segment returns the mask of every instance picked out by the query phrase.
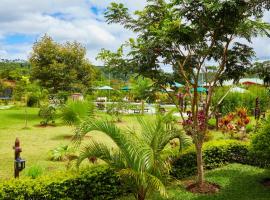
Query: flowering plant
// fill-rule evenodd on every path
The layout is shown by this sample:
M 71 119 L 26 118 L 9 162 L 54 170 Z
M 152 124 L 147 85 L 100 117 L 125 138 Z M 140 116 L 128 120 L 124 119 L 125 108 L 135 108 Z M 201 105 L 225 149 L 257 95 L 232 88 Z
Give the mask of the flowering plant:
M 194 121 L 193 119 L 192 112 L 190 111 L 187 112 L 188 118 L 185 120 L 184 120 L 182 124 L 184 129 L 185 129 L 186 133 L 191 136 L 193 135 L 193 131 L 195 130 L 193 126 L 194 125 L 193 121 Z M 197 118 L 199 131 L 203 132 L 204 131 L 206 130 L 206 118 L 205 111 L 203 110 L 199 110 L 198 113 Z
M 240 131 L 241 131 L 245 132 L 245 128 L 248 123 L 249 125 L 250 120 L 247 114 L 247 109 L 245 108 L 237 108 L 235 112 L 232 112 L 228 114 L 219 120 L 219 128 L 223 130 L 225 132 L 229 132 L 232 137 L 234 133 Z

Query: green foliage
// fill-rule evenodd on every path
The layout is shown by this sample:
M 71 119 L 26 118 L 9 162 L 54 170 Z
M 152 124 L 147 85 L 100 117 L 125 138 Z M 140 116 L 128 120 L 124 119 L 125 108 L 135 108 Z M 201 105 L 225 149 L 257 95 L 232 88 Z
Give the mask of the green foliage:
M 216 141 L 205 143 L 203 150 L 204 166 L 208 169 L 212 169 L 223 166 L 223 165 L 236 162 L 239 163 L 245 163 L 243 164 L 249 163 L 249 149 L 247 143 L 240 142 L 233 140 L 225 140 L 221 141 Z M 179 179 L 190 176 L 195 174 L 197 169 L 196 160 L 196 153 L 194 147 L 185 152 L 173 161 L 172 170 L 171 175 Z
M 91 116 L 93 116 L 94 112 L 94 104 L 86 101 L 68 101 L 66 105 L 63 105 L 61 116 L 61 117 L 65 124 L 70 125 L 75 125 L 79 123 L 85 118 Z
M 265 111 L 270 107 L 269 103 L 270 99 L 270 96 L 267 89 L 263 87 L 255 86 L 252 87 L 248 88 L 248 92 L 245 93 L 229 92 L 227 96 L 224 98 L 219 107 L 219 111 L 223 114 L 228 114 L 226 113 L 232 112 L 237 108 L 242 107 L 246 108 L 248 110 L 249 114 L 253 114 L 255 106 L 255 101 L 258 96 L 259 98 L 261 111 Z M 228 87 L 221 87 L 216 89 L 213 95 L 213 99 L 212 101 L 214 106 L 217 105 L 217 104 L 226 93 L 229 89 Z
M 71 172 L 57 173 L 51 176 L 42 176 L 35 179 L 12 179 L 8 181 L 0 182 L 0 199 L 7 200 L 13 199 L 16 200 L 27 200 L 31 199 L 40 200 L 48 200 L 46 199 L 55 200 L 62 199 L 71 200 L 82 199 L 111 200 L 115 199 L 119 196 L 125 192 L 125 187 L 122 187 L 117 175 L 115 174 L 113 170 L 105 166 L 101 166 L 89 169 L 78 172 Z
M 32 95 L 30 96 L 28 96 L 27 101 L 27 107 L 32 107 L 40 105 L 39 104 L 39 100 L 38 96 Z
M 25 175 L 32 178 L 33 179 L 34 179 L 42 175 L 44 171 L 42 167 L 39 165 L 34 165 L 32 166 L 26 170 Z
M 214 118 L 212 118 L 208 120 L 208 126 L 211 130 L 212 129 L 216 127 L 216 119 Z
M 31 67 L 30 67 L 29 63 L 23 61 L 17 62 L 19 61 L 6 60 L 8 61 L 0 62 L 0 78 L 3 79 L 9 80 L 18 81 L 20 80 L 22 76 L 28 76 L 30 75 L 30 71 Z
M 71 148 L 67 145 L 61 145 L 53 149 L 49 152 L 49 159 L 53 161 L 63 161 L 68 160 L 68 156 L 72 154 L 73 152 L 74 154 L 74 149 Z
M 132 91 L 131 91 L 133 95 L 135 100 L 145 100 L 150 97 L 152 96 L 153 92 L 151 90 L 152 85 L 152 81 L 150 79 L 142 77 L 143 76 L 139 76 L 136 78 L 131 80 L 132 86 Z
M 267 118 L 267 119 L 262 125 L 258 132 L 254 133 L 251 140 L 251 152 L 259 163 L 264 166 L 265 165 L 270 165 L 270 117 Z
M 86 58 L 86 49 L 82 45 L 77 42 L 67 42 L 64 44 L 57 43 L 50 37 L 46 35 L 34 44 L 32 52 L 29 60 L 32 66 L 32 80 L 36 80 L 39 81 L 40 85 L 48 90 L 53 93 L 57 93 L 59 91 L 63 91 L 82 92 L 86 90 L 91 86 L 91 83 L 95 76 L 95 71 L 93 67 Z
M 40 122 L 41 125 L 45 125 L 45 126 L 49 124 L 47 123 L 53 122 L 51 123 L 55 123 L 56 114 L 56 110 L 54 106 L 50 105 L 45 105 L 41 107 L 38 114 L 40 118 L 44 119 Z
M 127 102 L 120 101 L 118 102 L 114 102 L 111 104 L 107 104 L 106 110 L 108 115 L 109 114 L 112 118 L 112 121 L 120 122 L 122 121 L 122 117 L 123 113 L 129 109 L 130 107 L 129 103 Z
M 254 126 L 256 125 L 251 124 L 247 124 L 246 127 L 246 132 L 248 133 L 252 133 L 254 131 L 255 127 Z
M 106 145 L 104 143 L 92 141 L 87 145 L 85 145 L 82 149 L 78 159 L 78 166 L 84 159 L 98 158 L 109 164 L 116 169 L 122 180 L 124 180 L 127 185 L 131 186 L 132 191 L 137 199 L 143 200 L 148 192 L 155 190 L 164 195 L 166 194 L 164 184 L 163 184 L 167 177 L 170 168 L 170 164 L 168 158 L 165 153 L 166 146 L 172 139 L 177 138 L 182 141 L 183 135 L 175 126 L 168 126 L 168 123 L 164 123 L 163 117 L 158 117 L 154 123 L 150 123 L 140 118 L 138 120 L 141 126 L 141 131 L 139 134 L 134 130 L 128 130 L 124 131 L 120 129 L 112 123 L 105 121 L 95 121 L 91 119 L 81 124 L 78 128 L 74 137 L 74 140 L 80 144 L 86 134 L 91 131 L 100 131 L 104 133 L 114 141 L 118 148 L 111 149 Z

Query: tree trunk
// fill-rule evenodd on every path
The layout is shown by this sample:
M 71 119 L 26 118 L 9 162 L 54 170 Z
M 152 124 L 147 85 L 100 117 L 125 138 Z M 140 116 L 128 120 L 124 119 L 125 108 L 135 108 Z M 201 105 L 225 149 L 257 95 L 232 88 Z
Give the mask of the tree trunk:
M 197 179 L 199 186 L 203 186 L 202 185 L 204 181 L 204 170 L 203 165 L 202 150 L 202 142 L 198 142 L 194 145 L 196 145 L 196 149 L 197 163 L 198 181 Z
M 137 200 L 145 200 L 146 196 L 146 192 L 142 187 L 138 192 L 137 196 Z
M 144 108 L 145 108 L 144 104 L 144 100 L 141 100 L 141 114 L 144 115 Z

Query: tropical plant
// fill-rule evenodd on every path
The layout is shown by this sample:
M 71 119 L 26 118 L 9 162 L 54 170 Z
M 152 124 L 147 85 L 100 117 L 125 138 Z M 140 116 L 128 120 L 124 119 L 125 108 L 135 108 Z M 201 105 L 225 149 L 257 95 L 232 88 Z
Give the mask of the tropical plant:
M 170 170 L 170 160 L 168 154 L 165 153 L 167 148 L 170 148 L 166 145 L 173 139 L 177 138 L 185 145 L 191 144 L 189 138 L 185 137 L 183 133 L 174 126 L 166 126 L 162 116 L 159 116 L 154 123 L 150 123 L 141 118 L 137 118 L 142 128 L 140 133 L 138 133 L 134 130 L 121 130 L 111 122 L 105 121 L 96 121 L 90 120 L 86 121 L 78 128 L 73 140 L 79 144 L 87 133 L 91 131 L 99 131 L 104 133 L 110 137 L 116 144 L 117 148 L 111 149 L 103 143 L 94 141 L 82 148 L 76 164 L 80 165 L 84 159 L 98 158 L 107 163 L 116 170 L 122 179 L 131 186 L 130 188 L 134 194 L 135 198 L 139 200 L 143 200 L 150 191 L 156 190 L 166 197 L 166 193 L 164 183 Z
M 244 137 L 246 137 L 246 127 L 250 122 L 250 120 L 248 116 L 247 115 L 247 109 L 243 108 L 237 108 L 235 112 L 232 112 L 228 114 L 221 119 L 219 121 L 219 126 L 224 132 L 228 132 L 231 136 L 233 138 L 235 133 L 238 132 L 240 132 L 243 140 Z
M 53 161 L 63 161 L 68 160 L 70 155 L 74 152 L 74 149 L 70 147 L 67 145 L 61 145 L 49 151 L 49 159 Z
M 94 112 L 94 106 L 92 103 L 85 101 L 68 101 L 66 105 L 63 106 L 62 110 L 61 117 L 65 124 L 70 125 L 75 125 L 81 122 L 82 120 L 83 119 L 89 116 L 93 116 Z

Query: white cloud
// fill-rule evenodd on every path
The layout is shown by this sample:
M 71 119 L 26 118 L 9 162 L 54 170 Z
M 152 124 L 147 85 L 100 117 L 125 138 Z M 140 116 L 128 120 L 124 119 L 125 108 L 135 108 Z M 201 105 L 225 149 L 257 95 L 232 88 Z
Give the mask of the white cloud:
M 101 48 L 106 48 L 114 50 L 127 39 L 134 35 L 118 25 L 107 25 L 101 12 L 97 14 L 90 8 L 92 7 L 103 10 L 113 1 L 109 0 L 107 1 L 95 0 L 48 0 L 44 1 L 30 0 L 1 0 L 1 4 L 0 11 L 1 15 L 0 22 L 0 40 L 1 44 L 0 57 L 11 58 L 17 56 L 21 58 L 27 58 L 28 54 L 31 50 L 32 43 L 22 44 L 12 44 L 12 48 L 8 43 L 6 44 L 4 39 L 9 35 L 22 34 L 32 36 L 36 39 L 47 33 L 60 43 L 68 40 L 77 40 L 87 47 L 89 58 L 94 64 L 96 55 Z M 130 1 L 117 1 L 125 3 L 133 10 L 143 7 L 144 0 L 139 0 L 135 3 Z
M 87 54 L 90 60 L 94 63 L 101 64 L 95 58 L 100 49 L 103 48 L 114 50 L 118 48 L 121 44 L 129 38 L 134 37 L 134 33 L 124 29 L 121 25 L 108 25 L 105 21 L 102 11 L 112 2 L 122 3 L 132 11 L 139 9 L 142 9 L 145 4 L 146 0 L 139 0 L 135 1 L 127 0 L 46 0 L 1 0 L 0 13 L 1 13 L 0 22 L 0 57 L 11 58 L 27 58 L 31 50 L 32 42 L 27 42 L 11 44 L 5 42 L 5 37 L 11 34 L 23 34 L 34 37 L 34 40 L 47 33 L 60 43 L 69 40 L 76 40 L 85 45 L 88 51 Z M 265 38 L 256 38 L 253 44 L 258 57 L 261 58 L 270 57 L 270 40 Z M 264 17 L 266 21 L 270 22 L 270 11 Z M 90 8 L 97 8 L 98 14 L 95 10 Z

